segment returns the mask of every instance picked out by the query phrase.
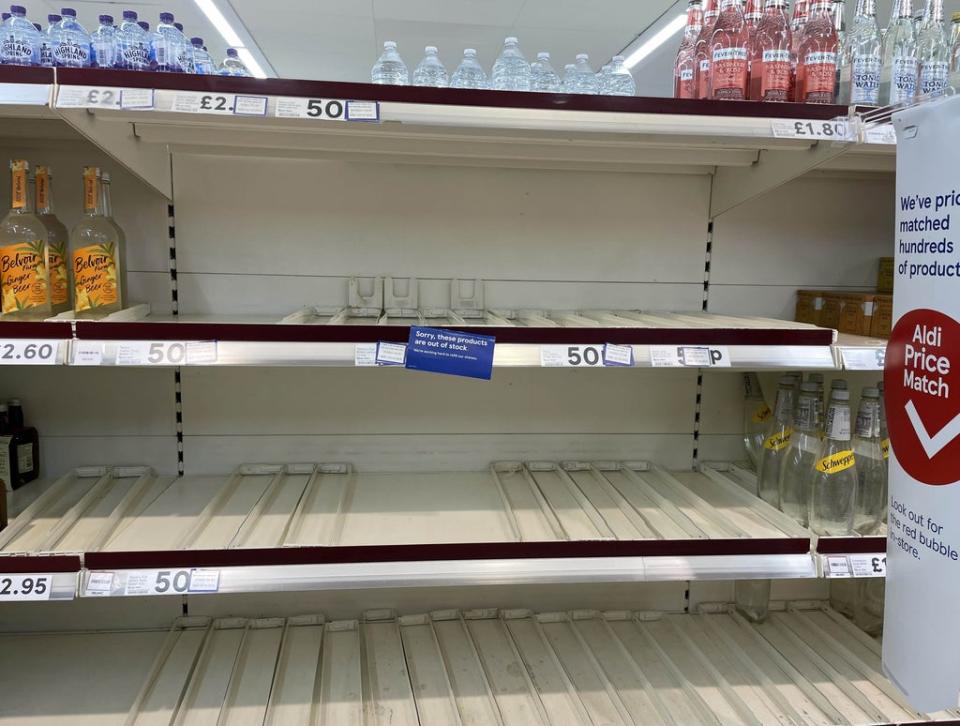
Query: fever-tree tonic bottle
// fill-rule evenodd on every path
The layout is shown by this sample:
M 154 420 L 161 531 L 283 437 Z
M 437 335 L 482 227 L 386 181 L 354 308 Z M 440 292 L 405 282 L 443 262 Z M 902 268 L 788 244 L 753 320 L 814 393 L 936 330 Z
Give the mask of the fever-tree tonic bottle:
M 73 228 L 70 239 L 74 297 L 74 312 L 79 317 L 97 317 L 123 309 L 125 296 L 125 250 L 122 237 L 117 228 L 104 214 L 101 170 L 96 167 L 85 167 L 83 175 L 83 196 L 84 216 Z
M 856 492 L 858 481 L 855 455 L 851 443 L 851 416 L 848 391 L 837 389 L 832 392 L 827 415 L 825 435 L 811 481 L 808 515 L 810 529 L 820 535 L 848 535 L 852 533 Z
M 758 472 L 758 494 L 765 501 L 775 507 L 779 507 L 779 479 L 781 466 L 786 455 L 792 433 L 795 387 L 795 380 L 790 376 L 784 376 L 780 378 L 773 416 L 766 429 Z
M 53 194 L 52 190 L 53 174 L 49 167 L 38 165 L 35 171 L 35 189 L 36 215 L 45 228 L 48 236 L 47 253 L 47 265 L 52 311 L 55 315 L 70 309 L 68 268 L 67 261 L 68 231 L 66 227 L 55 215 L 53 205 Z
M 47 230 L 34 213 L 30 196 L 29 163 L 23 160 L 13 160 L 11 164 L 11 209 L 0 224 L 0 292 L 2 303 L 2 315 L 6 318 L 40 318 L 49 316 L 52 311 L 47 266 Z

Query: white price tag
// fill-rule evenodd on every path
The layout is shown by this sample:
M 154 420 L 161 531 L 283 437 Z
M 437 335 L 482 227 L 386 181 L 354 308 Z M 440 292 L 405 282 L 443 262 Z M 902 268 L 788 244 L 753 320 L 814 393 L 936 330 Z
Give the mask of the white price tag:
M 126 88 L 120 90 L 120 99 L 119 104 L 122 109 L 141 110 L 154 109 L 154 89 Z
M 98 366 L 102 365 L 104 350 L 104 343 L 97 341 L 86 341 L 78 340 L 73 342 L 73 348 L 72 365 L 77 366 Z
M 217 359 L 217 343 L 213 341 L 159 341 L 155 342 L 143 341 L 125 341 L 117 344 L 115 366 L 173 366 L 216 363 Z
M 244 116 L 267 116 L 267 105 L 268 101 L 267 97 L 236 95 L 234 102 L 234 114 Z
M 53 581 L 53 576 L 49 574 L 8 574 L 0 576 L 0 603 L 20 601 L 42 601 L 50 599 Z
M 896 133 L 892 124 L 884 124 L 872 127 L 867 129 L 865 135 L 866 143 L 883 144 L 895 145 L 897 142 Z
M 604 345 L 548 345 L 540 347 L 541 367 L 578 367 L 582 368 L 603 367 L 603 359 Z
M 623 345 L 605 344 L 603 354 L 603 362 L 605 366 L 612 367 L 632 367 L 634 364 L 633 346 Z
M 823 570 L 825 578 L 849 578 L 851 575 L 848 558 L 844 555 L 829 555 L 825 557 Z
M 375 361 L 377 365 L 397 366 L 401 366 L 405 365 L 406 357 L 406 344 L 386 342 L 379 342 L 377 345 Z
M 650 346 L 651 367 L 694 367 L 698 368 L 717 367 L 731 367 L 731 360 L 727 346 Z
M 840 352 L 845 370 L 851 370 L 870 371 L 883 370 L 885 362 L 885 349 L 866 349 L 844 348 Z
M 775 119 L 771 123 L 771 131 L 773 136 L 777 138 L 796 138 L 818 140 L 847 141 L 850 135 L 849 125 L 846 120 L 812 121 L 806 120 Z
M 186 362 L 188 365 L 207 364 L 212 364 L 217 362 L 218 356 L 218 346 L 216 341 L 192 341 L 186 343 Z
M 377 343 L 364 343 L 355 345 L 354 365 L 358 367 L 371 367 L 376 366 Z
M 207 569 L 194 569 L 191 573 L 189 588 L 189 592 L 194 593 L 215 593 L 219 591 L 220 577 L 220 571 Z
M 112 592 L 115 576 L 114 572 L 91 572 L 88 576 L 84 592 L 84 595 L 88 597 L 101 597 L 110 596 Z
M 56 104 L 57 108 L 108 108 L 116 109 L 120 108 L 121 96 L 122 89 L 82 86 L 60 86 L 58 91 Z
M 0 365 L 53 365 L 57 363 L 57 358 L 60 342 L 51 340 L 7 339 L 0 342 Z
M 291 97 L 277 97 L 274 115 L 279 118 L 295 118 L 340 121 L 346 120 L 347 103 L 357 103 L 336 99 L 322 99 Z
M 182 91 L 175 94 L 172 111 L 186 113 L 198 113 L 220 115 L 233 115 L 237 97 L 233 94 L 224 94 L 193 92 Z
M 219 591 L 220 570 L 198 569 L 170 569 L 166 570 L 138 570 L 126 572 L 124 591 L 125 596 L 170 595 L 182 595 L 192 593 L 215 593 Z
M 873 577 L 886 577 L 886 553 L 874 553 L 872 554 L 853 554 L 849 556 L 850 565 L 852 572 L 852 576 L 856 578 Z
M 347 101 L 346 116 L 348 121 L 358 121 L 375 122 L 380 120 L 379 113 L 379 103 L 375 101 Z

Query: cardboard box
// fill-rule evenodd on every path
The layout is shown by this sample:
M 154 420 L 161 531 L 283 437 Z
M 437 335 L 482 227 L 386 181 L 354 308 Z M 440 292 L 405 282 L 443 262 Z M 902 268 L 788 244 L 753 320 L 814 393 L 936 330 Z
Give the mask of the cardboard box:
M 894 257 L 883 257 L 879 259 L 879 268 L 877 286 L 877 292 L 885 294 L 892 294 L 894 285 Z
M 870 335 L 874 337 L 886 339 L 890 336 L 892 325 L 893 295 L 883 294 L 881 295 L 876 295 L 873 319 L 871 325 Z
M 840 328 L 842 310 L 845 302 L 845 294 L 838 292 L 822 292 L 823 302 L 818 322 L 818 326 L 839 330 Z
M 839 332 L 857 335 L 869 336 L 871 332 L 872 320 L 874 316 L 875 301 L 876 295 L 872 293 L 850 293 L 842 295 L 842 305 L 840 319 Z
M 795 318 L 796 322 L 819 325 L 820 315 L 823 304 L 823 293 L 811 290 L 797 290 L 797 296 Z

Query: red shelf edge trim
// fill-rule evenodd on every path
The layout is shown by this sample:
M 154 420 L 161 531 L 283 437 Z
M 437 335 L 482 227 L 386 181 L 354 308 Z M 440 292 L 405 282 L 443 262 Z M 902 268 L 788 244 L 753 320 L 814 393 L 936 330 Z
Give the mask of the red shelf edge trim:
M 39 572 L 52 573 L 65 573 L 80 572 L 82 568 L 80 555 L 39 555 L 17 554 L 19 555 L 0 556 L 0 573 L 9 574 L 22 574 Z
M 818 540 L 816 550 L 818 554 L 868 554 L 882 552 L 886 552 L 886 538 L 881 536 L 870 536 L 866 537 L 825 537 Z
M 63 340 L 72 338 L 72 329 L 70 323 L 64 322 L 17 321 L 0 321 L 0 339 L 34 338 L 43 339 L 56 339 Z

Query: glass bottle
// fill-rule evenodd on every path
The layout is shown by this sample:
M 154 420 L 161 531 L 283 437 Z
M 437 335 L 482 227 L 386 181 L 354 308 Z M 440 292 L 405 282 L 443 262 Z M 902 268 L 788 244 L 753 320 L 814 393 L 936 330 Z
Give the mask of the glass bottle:
M 960 12 L 954 12 L 951 18 L 950 49 L 950 85 L 954 88 L 960 88 Z
M 819 452 L 811 481 L 808 513 L 809 527 L 814 533 L 821 535 L 848 535 L 852 534 L 857 482 L 856 458 L 851 443 L 851 416 L 849 402 L 849 391 L 836 389 L 832 394 L 826 422 L 826 435 Z
M 769 612 L 769 607 L 771 583 L 770 579 L 760 580 L 736 580 L 734 586 L 735 604 L 737 611 L 752 622 L 761 623 L 767 619 Z
M 791 85 L 790 100 L 796 100 L 796 94 L 795 89 L 796 83 L 796 75 L 798 60 L 799 46 L 802 40 L 805 25 L 807 20 L 808 12 L 808 0 L 798 0 L 795 4 L 790 26 L 791 36 Z
M 817 385 L 817 396 L 815 410 L 815 422 L 817 431 L 822 435 L 824 419 L 824 377 L 822 373 L 813 373 L 809 375 L 808 381 Z
M 703 25 L 703 13 L 701 0 L 688 0 L 686 25 L 676 59 L 674 71 L 674 98 L 696 98 L 696 76 L 695 45 Z
M 854 622 L 861 630 L 874 637 L 882 636 L 884 620 L 885 590 L 885 578 L 864 578 L 851 581 L 856 583 L 857 589 L 853 615 Z
M 7 489 L 14 490 L 38 478 L 40 465 L 39 437 L 36 429 L 25 425 L 21 402 L 17 399 L 11 399 L 6 406 L 7 412 L 5 431 L 0 436 L 0 478 L 5 482 Z
M 893 0 L 891 6 L 891 10 L 887 26 L 884 27 L 881 31 L 881 35 L 883 39 L 891 27 L 893 27 L 900 15 L 901 7 L 901 0 Z
M 784 375 L 780 380 L 773 415 L 768 424 L 765 434 L 758 472 L 758 494 L 765 501 L 775 507 L 779 507 L 779 482 L 781 466 L 786 456 L 793 430 L 794 393 L 793 378 Z
M 921 96 L 938 97 L 944 94 L 948 82 L 950 51 L 943 25 L 943 0 L 929 0 L 924 20 L 917 37 L 918 82 L 916 93 Z
M 846 25 L 845 20 L 846 4 L 846 0 L 833 0 L 831 11 L 834 23 L 834 27 L 837 38 L 837 52 L 835 76 L 834 98 L 838 100 L 839 94 L 840 72 L 846 48 Z
M 760 458 L 767 426 L 772 412 L 766 402 L 756 373 L 747 373 L 743 375 L 745 393 L 743 409 L 744 443 L 747 454 L 755 469 L 759 471 Z
M 703 25 L 695 44 L 694 56 L 695 60 L 696 88 L 696 99 L 706 99 L 710 97 L 711 56 L 710 44 L 718 15 L 716 0 L 706 0 L 704 7 Z
M 796 87 L 796 100 L 803 103 L 832 104 L 835 99 L 838 42 L 831 12 L 831 0 L 816 0 L 813 4 L 807 21 L 805 25 L 803 37 L 799 46 Z
M 848 35 L 842 56 L 840 77 L 838 102 L 843 104 L 879 106 L 879 95 L 882 60 L 882 45 L 880 32 L 876 20 L 876 0 L 858 0 L 855 19 L 852 29 Z
M 884 489 L 882 498 L 881 517 L 882 523 L 887 524 L 889 504 L 889 453 L 890 445 L 886 414 L 885 410 L 884 385 L 881 380 L 877 387 L 880 394 L 879 401 L 879 435 L 881 451 L 884 467 Z
M 818 455 L 821 442 L 816 420 L 818 392 L 816 383 L 807 382 L 802 384 L 794 419 L 793 432 L 781 467 L 779 481 L 779 505 L 781 510 L 806 527 L 808 522 L 807 502 L 809 497 L 807 487 Z
M 48 316 L 52 313 L 47 266 L 47 230 L 33 212 L 28 162 L 24 160 L 15 160 L 10 163 L 11 175 L 11 209 L 0 224 L 0 299 L 2 303 L 0 310 L 4 318 L 39 318 Z
M 96 167 L 85 167 L 83 174 L 83 199 L 84 215 L 72 230 L 70 238 L 74 296 L 74 311 L 77 317 L 95 317 L 123 309 L 126 291 L 125 278 L 125 251 L 122 238 L 118 235 L 116 226 L 104 215 L 101 170 Z
M 126 247 L 126 242 L 125 233 L 116 221 L 113 215 L 111 186 L 112 180 L 109 172 L 103 171 L 101 174 L 101 203 L 104 216 L 114 228 L 121 247 L 124 251 Z M 125 289 L 126 275 L 125 268 L 122 272 Z
M 791 36 L 789 18 L 787 12 L 787 0 L 767 0 L 764 14 L 756 30 L 751 50 L 751 86 L 750 99 L 755 100 L 773 102 L 784 102 L 790 100 L 791 68 Z
M 899 14 L 888 29 L 883 42 L 883 62 L 881 70 L 880 101 L 881 105 L 910 104 L 914 100 L 918 75 L 918 63 L 916 53 L 916 39 L 911 15 L 912 7 L 911 0 L 900 0 Z
M 38 165 L 35 171 L 35 187 L 36 215 L 47 231 L 47 267 L 48 271 L 52 313 L 57 314 L 70 309 L 69 290 L 69 278 L 67 268 L 67 250 L 69 235 L 66 227 L 54 213 L 52 188 L 53 178 L 52 170 L 48 166 Z
M 747 100 L 748 87 L 748 54 L 749 32 L 738 0 L 721 0 L 720 9 L 710 43 L 711 58 L 709 87 L 710 97 L 715 100 Z
M 880 411 L 879 390 L 874 387 L 865 387 L 862 392 L 853 441 L 853 450 L 856 457 L 856 465 L 858 475 L 854 527 L 857 532 L 864 535 L 874 533 L 879 527 L 882 517 L 882 511 L 885 505 L 886 467 L 880 442 Z

